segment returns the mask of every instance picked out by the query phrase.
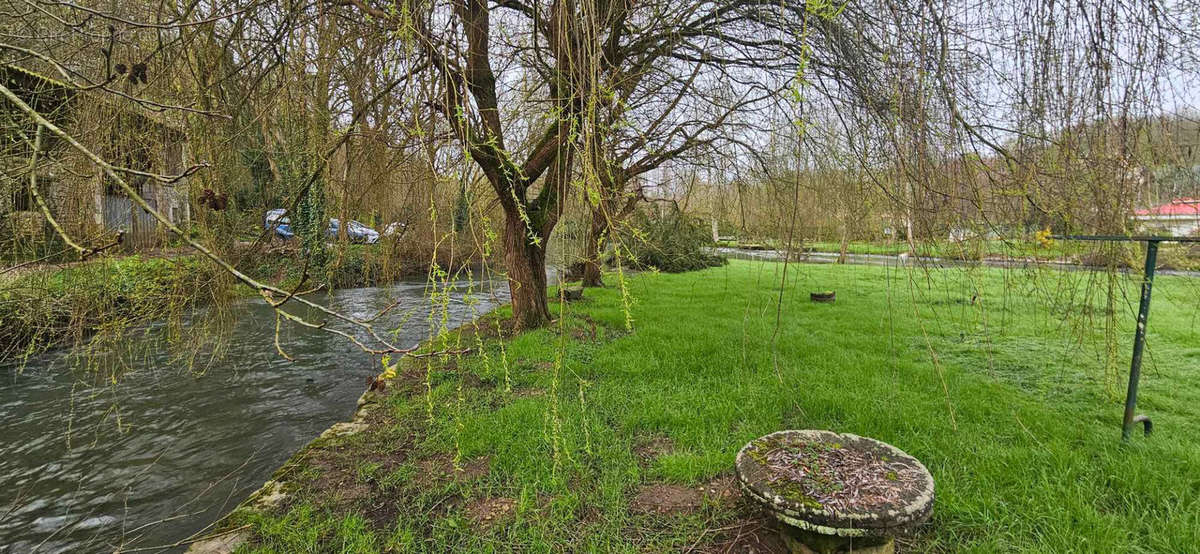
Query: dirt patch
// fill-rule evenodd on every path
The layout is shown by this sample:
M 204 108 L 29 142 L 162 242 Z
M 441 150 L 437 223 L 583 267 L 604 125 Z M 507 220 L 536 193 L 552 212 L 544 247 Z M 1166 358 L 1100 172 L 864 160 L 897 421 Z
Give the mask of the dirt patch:
M 490 472 L 490 460 L 486 456 L 468 461 L 458 474 L 459 478 L 467 480 L 472 480 L 481 478 L 487 476 Z
M 334 493 L 340 502 L 347 504 L 357 504 L 370 497 L 373 488 L 363 484 L 356 484 L 337 489 Z
M 319 470 L 319 475 L 315 483 L 315 487 L 319 490 L 331 492 L 355 482 L 355 475 L 351 472 L 347 471 L 343 464 L 337 459 L 331 456 L 316 457 L 312 461 L 312 466 Z
M 587 505 L 582 507 L 578 519 L 580 525 L 586 527 L 600 524 L 604 521 L 605 515 L 604 511 L 592 505 Z
M 786 554 L 790 551 L 778 532 L 778 522 L 766 515 L 759 517 L 752 517 L 739 520 L 730 525 L 706 531 L 716 536 L 712 542 L 687 551 L 709 554 Z
M 701 487 L 700 487 L 702 495 L 709 500 L 718 503 L 722 503 L 735 500 L 741 497 L 741 490 L 736 479 L 733 475 L 723 475 L 715 478 Z
M 657 458 L 674 451 L 675 447 L 674 443 L 670 438 L 661 435 L 657 435 L 652 437 L 646 438 L 637 442 L 633 448 L 633 452 L 637 457 L 639 462 L 643 467 L 647 466 Z
M 599 332 L 597 323 L 589 318 L 584 318 L 584 326 L 574 328 L 569 332 L 573 338 L 578 341 L 586 341 L 595 342 L 598 340 Z
M 528 388 L 521 388 L 513 390 L 512 394 L 514 397 L 521 398 L 540 397 L 545 395 L 546 391 L 541 388 L 532 387 Z
M 484 477 L 490 473 L 490 460 L 486 456 L 462 462 L 462 467 L 457 470 L 454 466 L 453 454 L 441 453 L 429 458 L 422 460 L 417 464 L 421 471 L 419 479 L 428 482 L 435 482 L 453 479 L 461 481 L 470 481 Z
M 700 508 L 707 502 L 719 504 L 736 500 L 741 496 L 735 480 L 731 475 L 720 476 L 701 486 L 691 487 L 658 483 L 644 486 L 640 488 L 631 503 L 631 509 L 634 513 L 647 514 L 672 514 L 692 512 Z
M 381 480 L 406 463 L 412 451 L 414 432 L 410 429 L 403 429 L 376 421 L 386 410 L 373 410 L 366 413 L 366 420 L 375 422 L 350 440 L 336 437 L 306 451 L 302 465 L 315 470 L 310 479 L 301 484 L 305 496 L 317 504 L 340 510 L 365 510 L 368 515 L 385 508 L 379 518 L 386 526 L 394 523 L 390 518 L 395 511 L 394 507 L 380 506 L 384 502 L 391 502 L 389 494 L 380 495 Z
M 675 514 L 691 512 L 703 506 L 703 496 L 699 490 L 695 488 L 664 484 L 655 484 L 641 487 L 631 503 L 631 509 L 634 513 L 645 514 Z
M 515 499 L 504 497 L 478 499 L 468 504 L 466 508 L 466 513 L 476 530 L 485 530 L 496 524 L 508 519 L 515 511 L 516 503 Z

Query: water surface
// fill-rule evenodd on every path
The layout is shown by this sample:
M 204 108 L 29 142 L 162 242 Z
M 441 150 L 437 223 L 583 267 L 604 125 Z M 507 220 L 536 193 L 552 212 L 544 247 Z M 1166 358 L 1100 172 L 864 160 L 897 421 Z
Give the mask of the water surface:
M 179 543 L 226 513 L 258 487 L 297 450 L 334 423 L 351 417 L 367 376 L 380 372 L 379 360 L 359 350 L 343 338 L 312 329 L 286 328 L 280 343 L 295 362 L 285 360 L 276 352 L 273 312 L 260 301 L 241 301 L 228 308 L 226 342 L 219 348 L 206 347 L 194 359 L 180 356 L 186 349 L 163 347 L 161 327 L 149 329 L 139 338 L 119 344 L 128 365 L 118 382 L 94 383 L 95 374 L 73 367 L 80 357 L 62 349 L 37 357 L 20 370 L 12 365 L 0 367 L 0 552 L 110 552 L 118 548 L 142 548 Z M 392 330 L 393 345 L 407 347 L 428 337 L 429 306 L 423 283 L 407 282 L 384 287 L 341 290 L 312 298 L 353 316 L 368 317 L 395 303 L 374 325 L 381 330 Z M 460 324 L 508 299 L 504 283 L 475 283 L 474 301 L 464 301 L 465 281 L 448 305 L 451 325 Z

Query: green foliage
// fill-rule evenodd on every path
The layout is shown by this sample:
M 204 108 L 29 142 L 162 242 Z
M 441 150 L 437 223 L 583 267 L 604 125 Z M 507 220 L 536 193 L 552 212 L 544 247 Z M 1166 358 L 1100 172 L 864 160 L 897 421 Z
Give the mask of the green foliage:
M 468 228 L 470 221 L 470 204 L 469 197 L 465 182 L 460 185 L 460 191 L 456 201 L 453 221 L 455 232 L 461 232 Z
M 34 273 L 0 283 L 0 346 L 0 360 L 33 353 L 74 340 L 83 340 L 100 326 L 121 327 L 164 319 L 170 314 L 177 314 L 213 298 L 227 278 L 208 262 L 197 258 L 185 257 L 171 259 L 131 257 L 97 261 L 50 273 Z
M 240 257 L 249 261 L 243 269 L 252 277 L 289 290 L 299 286 L 305 289 L 321 284 L 334 288 L 361 286 L 371 286 L 392 281 L 408 274 L 417 274 L 423 272 L 423 265 L 406 265 L 390 260 L 386 244 L 339 244 L 326 251 L 327 262 L 323 267 L 306 259 L 307 253 L 294 249 L 279 249 L 266 254 L 242 253 Z M 301 285 L 307 263 L 308 273 L 305 283 Z
M 662 215 L 652 211 L 648 212 L 640 211 L 633 217 L 629 230 L 625 231 L 621 247 L 627 252 L 633 267 L 644 269 L 652 268 L 669 273 L 689 271 L 726 264 L 725 258 L 703 252 L 703 248 L 711 245 L 711 231 L 702 221 L 675 210 L 671 210 Z
M 279 206 L 285 201 L 282 193 L 286 188 L 286 184 L 276 183 L 270 167 L 269 153 L 260 148 L 246 148 L 239 151 L 241 164 L 245 167 L 249 175 L 249 186 L 243 186 L 236 188 L 234 192 L 235 204 L 239 209 L 247 209 L 256 213 Z
M 326 234 L 329 223 L 325 207 L 324 179 L 316 179 L 300 200 L 298 212 L 291 219 L 304 250 L 310 258 L 311 267 L 323 270 L 326 260 Z

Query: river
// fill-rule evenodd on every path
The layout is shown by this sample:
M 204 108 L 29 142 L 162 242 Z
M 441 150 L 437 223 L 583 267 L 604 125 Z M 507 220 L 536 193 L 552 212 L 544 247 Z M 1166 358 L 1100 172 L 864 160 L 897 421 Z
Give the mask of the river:
M 119 380 L 94 384 L 96 374 L 76 366 L 81 357 L 68 350 L 53 351 L 30 360 L 22 370 L 12 365 L 0 367 L 0 552 L 107 552 L 169 545 L 182 541 L 224 515 L 258 487 L 290 456 L 332 424 L 351 417 L 368 375 L 380 372 L 379 359 L 362 352 L 341 337 L 311 329 L 286 327 L 281 346 L 296 360 L 289 362 L 276 353 L 273 312 L 261 302 L 246 300 L 230 306 L 224 320 L 231 322 L 225 346 L 214 350 L 207 345 L 190 363 L 176 350 L 162 347 L 163 326 L 151 328 L 119 345 L 129 363 Z M 380 330 L 396 330 L 394 344 L 408 346 L 427 338 L 429 307 L 424 282 L 404 282 L 383 287 L 340 290 L 312 298 L 351 315 L 365 317 L 396 303 L 375 325 Z M 449 303 L 450 323 L 457 326 L 509 299 L 504 283 L 484 283 L 494 294 L 476 292 L 473 308 L 464 302 L 465 281 Z

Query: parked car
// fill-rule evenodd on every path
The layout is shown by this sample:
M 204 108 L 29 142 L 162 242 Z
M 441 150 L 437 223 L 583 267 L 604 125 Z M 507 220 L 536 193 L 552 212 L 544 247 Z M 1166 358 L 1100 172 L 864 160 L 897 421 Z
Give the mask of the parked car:
M 347 225 L 346 232 L 347 237 L 350 241 L 371 244 L 377 243 L 380 237 L 378 232 L 362 223 L 354 220 L 350 220 Z M 339 233 L 340 221 L 334 217 L 330 222 L 329 228 L 327 232 L 327 236 L 336 239 Z
M 275 235 L 283 239 L 290 239 L 296 235 L 290 226 L 290 220 L 286 215 L 286 210 L 282 209 L 273 209 L 266 212 L 264 220 L 264 229 L 273 231 Z
M 264 220 L 264 229 L 273 230 L 275 235 L 286 240 L 295 237 L 295 232 L 291 227 L 286 210 L 282 209 L 274 209 L 267 211 Z M 346 229 L 346 236 L 353 242 L 372 244 L 377 243 L 381 235 L 373 229 L 358 221 L 350 220 Z M 338 238 L 341 224 L 338 218 L 330 218 L 325 234 L 327 238 L 334 240 Z

